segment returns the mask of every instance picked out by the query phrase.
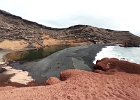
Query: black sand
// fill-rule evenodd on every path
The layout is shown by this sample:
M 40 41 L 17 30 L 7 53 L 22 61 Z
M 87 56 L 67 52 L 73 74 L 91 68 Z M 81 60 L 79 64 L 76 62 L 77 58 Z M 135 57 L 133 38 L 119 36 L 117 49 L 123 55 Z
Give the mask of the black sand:
M 83 45 L 75 47 L 68 48 L 57 52 L 41 60 L 36 62 L 32 62 L 18 63 L 18 62 L 10 64 L 13 68 L 18 69 L 24 70 L 29 72 L 29 75 L 33 77 L 32 78 L 38 81 L 45 80 L 52 76 L 57 77 L 59 78 L 60 72 L 69 69 L 75 69 L 75 68 L 83 70 L 92 71 L 93 61 L 95 59 L 96 55 L 99 51 L 106 46 L 110 46 L 112 44 L 94 44 L 90 45 Z

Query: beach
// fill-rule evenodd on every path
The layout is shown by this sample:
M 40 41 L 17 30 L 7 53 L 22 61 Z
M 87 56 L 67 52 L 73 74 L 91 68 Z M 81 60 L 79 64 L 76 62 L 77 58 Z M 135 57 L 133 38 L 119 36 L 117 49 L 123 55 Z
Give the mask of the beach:
M 39 82 L 46 82 L 43 84 L 44 83 L 36 84 L 32 83 L 32 80 L 29 80 L 30 84 L 28 83 L 28 88 L 27 85 L 19 82 L 20 86 L 19 87 L 21 88 L 8 86 L 9 87 L 0 87 L 0 95 L 2 99 L 1 100 L 13 99 L 16 100 L 26 100 L 24 99 L 33 100 L 38 100 L 42 99 L 53 100 L 92 100 L 96 99 L 97 100 L 101 100 L 105 99 L 110 100 L 114 99 L 117 100 L 139 100 L 140 96 L 139 94 L 140 92 L 140 79 L 139 72 L 137 73 L 136 74 L 134 70 L 133 73 L 132 73 L 123 70 L 121 71 L 114 71 L 110 73 L 111 72 L 101 71 L 93 72 L 93 62 L 95 58 L 97 53 L 103 48 L 106 46 L 113 46 L 110 44 L 93 44 L 89 45 L 82 45 L 75 47 L 71 47 L 54 53 L 47 57 L 37 61 L 21 63 L 18 62 L 12 63 L 8 66 L 12 66 L 14 69 L 23 71 L 28 72 L 28 76 L 29 76 L 34 80 L 38 81 Z M 129 65 L 135 65 L 128 62 L 125 62 Z M 136 66 L 140 66 L 140 65 L 136 65 Z M 118 66 L 119 68 L 119 65 L 115 65 Z M 43 86 L 38 86 L 41 85 Z
M 38 83 L 38 84 L 35 85 L 45 85 L 45 82 L 48 78 L 53 76 L 54 77 L 60 78 L 60 72 L 64 71 L 68 69 L 78 69 L 83 70 L 92 71 L 93 64 L 92 62 L 95 58 L 96 54 L 103 48 L 106 46 L 108 46 L 111 44 L 106 45 L 102 44 L 92 44 L 90 45 L 81 45 L 76 47 L 72 47 L 56 52 L 45 58 L 41 59 L 37 61 L 27 62 L 14 62 L 7 65 L 4 65 L 4 68 L 8 71 L 3 72 L 1 76 L 3 75 L 3 78 L 5 75 L 6 79 L 6 80 L 1 81 L 2 84 L 0 85 L 5 86 L 9 85 L 8 86 L 12 85 L 12 87 L 15 83 L 15 86 L 19 87 L 21 86 L 25 86 L 30 82 L 34 81 Z M 5 62 L 2 62 L 2 59 L 5 54 L 12 52 L 13 51 L 9 51 L 1 50 L 1 64 Z M 3 82 L 9 82 L 8 84 L 4 84 L 5 83 Z M 10 77 L 7 78 L 7 75 L 8 76 Z M 18 85 L 19 84 L 21 85 Z
M 97 2 L 93 1 L 93 3 L 89 1 L 61 1 L 39 1 L 29 2 L 23 1 L 17 2 L 18 0 L 13 1 L 1 0 L 0 19 L 0 100 L 140 100 L 140 39 L 138 31 L 139 31 L 138 27 L 134 27 L 135 23 L 138 26 L 136 22 L 140 22 L 137 20 L 130 20 L 131 17 L 135 16 L 135 19 L 139 17 L 135 12 L 138 6 L 130 8 L 133 2 L 121 2 L 101 1 Z M 127 14 L 132 12 L 132 16 L 124 16 Z M 105 9 L 111 6 L 111 9 Z M 120 9 L 122 5 L 124 9 Z M 132 10 L 127 9 L 127 6 Z

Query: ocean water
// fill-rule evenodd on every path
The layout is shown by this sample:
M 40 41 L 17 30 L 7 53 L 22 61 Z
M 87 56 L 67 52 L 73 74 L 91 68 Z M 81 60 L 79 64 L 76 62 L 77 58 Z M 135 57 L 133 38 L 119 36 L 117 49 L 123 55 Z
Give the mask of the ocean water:
M 94 62 L 93 60 L 94 65 L 98 59 L 99 60 L 106 57 L 111 58 L 117 58 L 121 60 L 125 60 L 130 62 L 134 62 L 135 63 L 140 64 L 140 47 L 127 47 L 113 46 L 107 46 L 107 47 L 102 49 L 98 54 L 97 52 L 97 57 L 96 55 Z

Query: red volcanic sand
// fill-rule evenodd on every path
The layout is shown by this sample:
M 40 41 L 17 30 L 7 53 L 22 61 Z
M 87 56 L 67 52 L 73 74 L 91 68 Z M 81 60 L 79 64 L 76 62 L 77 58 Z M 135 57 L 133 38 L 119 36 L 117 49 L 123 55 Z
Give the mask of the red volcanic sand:
M 54 77 L 50 77 L 46 82 L 46 85 L 50 85 L 55 84 L 61 82 L 58 78 Z
M 52 83 L 53 85 L 42 86 L 34 87 L 29 87 L 19 88 L 2 91 L 0 91 L 0 99 L 3 100 L 9 100 L 7 99 L 16 100 L 139 100 L 140 98 L 140 75 L 138 74 L 132 74 L 124 72 L 114 72 L 116 73 L 110 75 L 84 71 L 82 70 L 78 70 L 74 69 L 76 70 L 68 70 L 61 72 L 61 81 L 60 81 L 56 78 L 51 78 L 47 80 L 50 80 L 50 85 L 52 81 Z

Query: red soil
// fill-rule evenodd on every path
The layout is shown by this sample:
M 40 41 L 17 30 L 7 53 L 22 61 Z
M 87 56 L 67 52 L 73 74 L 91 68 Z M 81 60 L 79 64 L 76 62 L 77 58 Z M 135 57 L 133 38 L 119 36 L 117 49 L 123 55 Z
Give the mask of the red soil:
M 106 59 L 104 63 L 101 64 L 102 61 L 98 61 L 98 63 L 101 67 L 107 63 L 111 63 L 107 69 L 102 71 L 102 70 L 99 71 L 105 73 L 103 74 L 97 73 L 84 71 L 82 70 L 68 70 L 61 72 L 60 76 L 60 80 L 56 78 L 53 77 L 47 80 L 47 82 L 52 85 L 50 85 L 33 87 L 29 87 L 19 88 L 7 90 L 0 91 L 0 94 L 1 100 L 10 100 L 8 99 L 15 100 L 139 100 L 140 98 L 140 77 L 138 69 L 139 69 L 140 65 L 127 62 L 114 59 Z M 113 69 L 117 70 L 111 74 L 106 74 L 109 73 Z M 106 68 L 106 66 L 103 67 Z M 121 62 L 122 64 L 119 63 Z
M 46 85 L 50 85 L 55 84 L 61 82 L 58 78 L 54 77 L 50 77 L 46 82 Z

